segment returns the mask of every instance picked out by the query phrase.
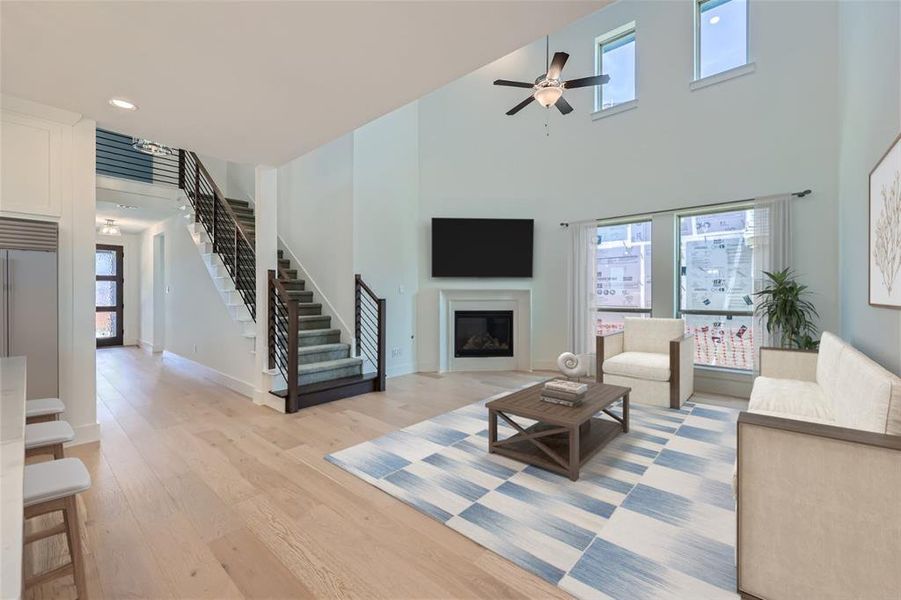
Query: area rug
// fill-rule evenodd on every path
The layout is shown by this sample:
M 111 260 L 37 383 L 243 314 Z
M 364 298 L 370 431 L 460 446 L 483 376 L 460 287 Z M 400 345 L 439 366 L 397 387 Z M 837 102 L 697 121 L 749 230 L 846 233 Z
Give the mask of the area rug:
M 487 452 L 487 403 L 501 394 L 330 455 L 326 459 L 518 565 L 579 598 L 646 599 L 706 599 L 735 598 L 735 515 L 730 483 L 735 455 L 735 425 L 739 411 L 716 406 L 687 403 L 680 411 L 631 404 L 629 433 L 616 438 L 583 466 L 579 482 Z M 511 436 L 515 431 L 499 422 L 498 437 Z

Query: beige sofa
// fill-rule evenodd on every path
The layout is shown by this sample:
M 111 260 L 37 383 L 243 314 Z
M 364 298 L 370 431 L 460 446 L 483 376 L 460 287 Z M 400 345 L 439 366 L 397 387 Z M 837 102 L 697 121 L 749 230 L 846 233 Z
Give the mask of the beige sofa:
M 760 376 L 755 380 L 748 411 L 741 413 L 738 422 L 737 481 L 737 550 L 739 591 L 746 597 L 774 600 L 792 598 L 845 599 L 849 598 L 886 599 L 901 597 L 901 431 L 901 380 L 831 333 L 823 333 L 819 353 L 762 348 L 760 358 Z
M 597 381 L 633 388 L 629 400 L 638 403 L 677 408 L 693 394 L 694 340 L 692 334 L 686 334 L 684 321 L 680 319 L 638 318 L 625 318 L 624 331 L 596 337 Z

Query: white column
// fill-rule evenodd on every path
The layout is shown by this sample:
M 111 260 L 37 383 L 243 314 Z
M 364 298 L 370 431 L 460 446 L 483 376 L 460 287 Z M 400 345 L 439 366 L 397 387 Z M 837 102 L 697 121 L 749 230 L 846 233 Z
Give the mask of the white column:
M 76 431 L 76 444 L 99 440 L 96 404 L 95 280 L 96 140 L 96 122 L 89 119 L 82 119 L 72 127 L 71 178 L 72 192 L 69 215 L 64 213 L 60 223 L 61 230 L 68 227 L 69 249 L 60 247 L 61 263 L 69 250 L 71 272 L 61 264 L 59 287 L 63 290 L 71 286 L 70 306 L 60 303 L 60 395 L 67 408 L 66 418 Z M 65 341 L 61 330 L 68 329 Z
M 269 394 L 270 378 L 268 360 L 268 270 L 277 268 L 277 169 L 259 165 L 255 170 L 254 206 L 255 211 L 256 251 L 256 351 L 257 375 L 254 401 L 284 411 L 284 402 Z

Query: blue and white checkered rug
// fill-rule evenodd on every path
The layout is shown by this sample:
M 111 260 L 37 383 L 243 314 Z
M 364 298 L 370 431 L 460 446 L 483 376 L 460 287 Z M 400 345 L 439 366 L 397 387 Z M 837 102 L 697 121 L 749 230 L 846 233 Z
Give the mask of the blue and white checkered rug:
M 731 482 L 736 443 L 735 434 L 738 411 L 715 406 L 688 403 L 679 411 L 632 404 L 630 433 L 619 435 L 582 467 L 579 482 L 487 452 L 487 402 L 501 394 L 330 455 L 326 459 L 581 599 L 642 599 L 646 598 L 701 599 L 737 598 L 734 561 L 735 519 Z M 501 421 L 498 426 L 499 439 L 516 433 Z

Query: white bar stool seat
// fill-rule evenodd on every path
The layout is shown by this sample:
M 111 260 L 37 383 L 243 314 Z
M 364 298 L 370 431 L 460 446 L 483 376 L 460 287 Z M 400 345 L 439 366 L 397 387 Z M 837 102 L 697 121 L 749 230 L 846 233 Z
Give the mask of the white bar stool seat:
M 24 431 L 24 445 L 27 457 L 44 454 L 52 454 L 55 459 L 64 459 L 63 444 L 74 440 L 76 434 L 68 422 L 61 420 L 36 423 L 26 424 Z
M 73 574 L 78 598 L 82 600 L 86 598 L 86 589 L 77 511 L 76 494 L 89 489 L 91 482 L 90 475 L 82 462 L 75 458 L 65 458 L 56 460 L 25 465 L 24 471 L 24 516 L 26 520 L 62 510 L 63 522 L 52 527 L 26 535 L 24 541 L 25 545 L 56 535 L 65 534 L 70 556 L 70 562 L 42 573 L 24 577 L 25 589 L 27 590 L 47 581 L 69 574 Z
M 60 460 L 49 461 L 25 465 L 24 473 L 24 506 L 29 507 L 33 505 L 71 496 L 90 488 L 91 482 L 90 476 L 82 461 L 76 458 L 65 458 Z
M 58 398 L 44 398 L 40 399 L 26 400 L 26 409 L 25 413 L 26 419 L 26 423 L 32 423 L 55 420 L 59 418 L 59 415 L 65 411 L 65 404 Z

